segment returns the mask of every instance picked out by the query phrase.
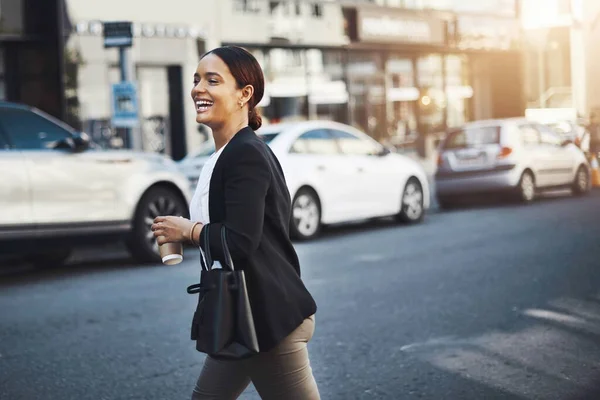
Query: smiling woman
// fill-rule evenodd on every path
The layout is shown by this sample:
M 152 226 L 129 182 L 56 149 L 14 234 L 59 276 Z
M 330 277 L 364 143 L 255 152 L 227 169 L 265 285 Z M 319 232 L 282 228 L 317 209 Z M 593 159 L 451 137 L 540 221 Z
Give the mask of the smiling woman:
M 209 354 L 192 395 L 193 400 L 220 398 L 235 399 L 252 381 L 262 398 L 299 398 L 315 400 L 320 398 L 308 357 L 307 343 L 313 336 L 316 304 L 301 278 L 299 260 L 290 238 L 291 200 L 280 162 L 265 141 L 259 138 L 254 131 L 261 127 L 261 118 L 255 108 L 262 98 L 264 91 L 264 77 L 260 65 L 251 53 L 239 47 L 228 46 L 215 49 L 202 56 L 195 73 L 191 95 L 196 111 L 196 122 L 207 125 L 213 132 L 215 151 L 204 164 L 190 207 L 191 220 L 173 217 L 157 217 L 152 227 L 159 244 L 186 240 L 200 246 L 203 260 L 215 260 L 215 264 L 247 277 L 236 281 L 237 293 L 246 285 L 250 307 L 230 311 L 234 314 L 252 318 L 252 328 L 238 329 L 236 333 L 226 332 L 210 323 L 211 314 L 218 314 L 218 320 L 225 317 L 211 300 L 219 297 L 210 287 L 211 278 L 220 273 L 207 261 L 199 286 L 205 285 L 193 323 L 192 336 L 196 341 L 197 349 Z M 203 343 L 212 343 L 211 334 L 218 338 L 221 347 L 209 350 Z M 255 337 L 251 346 L 247 346 L 247 336 Z M 225 363 L 221 358 L 229 358 Z

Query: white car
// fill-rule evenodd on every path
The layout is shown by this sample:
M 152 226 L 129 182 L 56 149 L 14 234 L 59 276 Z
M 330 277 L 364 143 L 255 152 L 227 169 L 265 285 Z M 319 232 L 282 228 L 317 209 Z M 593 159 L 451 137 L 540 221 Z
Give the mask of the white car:
M 103 150 L 94 146 L 87 135 L 79 132 L 36 109 L 17 104 L 0 102 L 0 209 L 0 254 L 26 255 L 28 259 L 36 264 L 54 266 L 59 265 L 67 259 L 72 249 L 78 245 L 117 240 L 124 240 L 137 260 L 145 262 L 160 262 L 157 245 L 150 227 L 156 215 L 187 215 L 191 195 L 188 182 L 173 160 L 161 155 L 120 150 Z
M 329 121 L 307 121 L 301 122 L 267 125 L 256 133 L 267 142 L 281 163 L 293 202 L 291 233 L 295 239 L 310 239 L 317 235 L 322 225 L 354 221 L 395 215 L 401 222 L 419 222 L 430 204 L 430 191 L 426 174 L 420 164 L 410 158 L 391 152 L 372 138 L 351 126 Z M 196 181 L 210 151 L 204 148 L 202 153 L 194 153 L 180 162 L 180 168 L 185 171 L 192 184 Z
M 539 191 L 563 187 L 571 188 L 573 193 L 582 195 L 588 193 L 590 186 L 590 167 L 583 152 L 569 140 L 563 140 L 557 133 L 547 126 L 522 118 L 476 121 L 450 131 L 440 146 L 438 169 L 435 176 L 437 199 L 441 208 L 450 208 L 460 199 L 476 194 L 507 192 L 523 202 L 532 202 Z

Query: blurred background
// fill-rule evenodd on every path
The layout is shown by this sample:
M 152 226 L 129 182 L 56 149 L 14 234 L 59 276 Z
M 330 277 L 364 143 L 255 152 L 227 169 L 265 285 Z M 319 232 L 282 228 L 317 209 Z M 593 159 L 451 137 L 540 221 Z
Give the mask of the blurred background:
M 594 71 L 599 61 L 594 44 L 599 33 L 597 23 L 600 6 L 594 0 L 463 0 L 292 1 L 226 0 L 196 4 L 182 0 L 146 3 L 112 1 L 97 4 L 76 0 L 1 0 L 0 99 L 33 105 L 88 133 L 103 146 L 122 146 L 165 153 L 179 160 L 205 138 L 193 120 L 193 108 L 185 106 L 199 55 L 214 47 L 227 44 L 242 45 L 259 59 L 267 79 L 267 92 L 260 106 L 269 123 L 310 119 L 326 119 L 355 125 L 379 141 L 402 147 L 474 120 L 520 116 L 530 109 L 555 116 L 554 108 L 570 119 L 587 117 L 599 104 Z M 121 81 L 124 73 L 127 80 L 135 83 L 138 102 L 136 123 L 126 132 L 112 119 L 112 85 Z M 133 36 L 121 67 L 118 48 L 105 48 L 103 22 L 130 21 Z M 421 143 L 418 153 L 424 158 L 432 148 Z
M 180 266 L 163 267 L 150 227 L 156 215 L 185 215 L 205 161 L 215 152 L 210 128 L 197 124 L 189 92 L 200 56 L 215 47 L 234 44 L 248 49 L 261 64 L 267 83 L 260 107 L 264 126 L 257 132 L 280 158 L 292 200 L 291 233 L 300 257 L 304 280 L 318 302 L 317 332 L 311 344 L 312 364 L 324 399 L 599 399 L 600 355 L 600 167 L 600 0 L 0 0 L 0 337 L 0 399 L 105 399 L 155 399 L 188 398 L 203 361 L 187 338 L 195 298 L 185 293 L 185 286 L 198 282 L 199 252 L 188 246 Z M 252 386 L 242 398 L 259 398 Z

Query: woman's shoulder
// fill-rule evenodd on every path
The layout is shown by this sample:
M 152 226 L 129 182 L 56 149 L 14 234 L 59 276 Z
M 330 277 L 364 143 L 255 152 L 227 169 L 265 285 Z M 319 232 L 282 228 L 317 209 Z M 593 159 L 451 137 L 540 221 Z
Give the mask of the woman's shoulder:
M 247 129 L 249 130 L 238 133 L 230 142 L 227 146 L 230 148 L 228 152 L 230 157 L 233 157 L 237 159 L 242 158 L 259 158 L 268 159 L 268 145 L 261 139 L 249 128 Z M 239 134 L 243 132 L 243 135 Z

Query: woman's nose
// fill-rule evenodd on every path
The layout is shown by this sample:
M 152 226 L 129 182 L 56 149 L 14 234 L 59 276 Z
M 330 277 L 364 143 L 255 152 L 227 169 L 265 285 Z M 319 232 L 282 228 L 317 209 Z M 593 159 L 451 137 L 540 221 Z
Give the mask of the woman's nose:
M 196 94 L 205 92 L 205 88 L 202 82 L 198 82 L 198 84 L 197 84 L 193 87 L 192 92 L 193 95 Z

